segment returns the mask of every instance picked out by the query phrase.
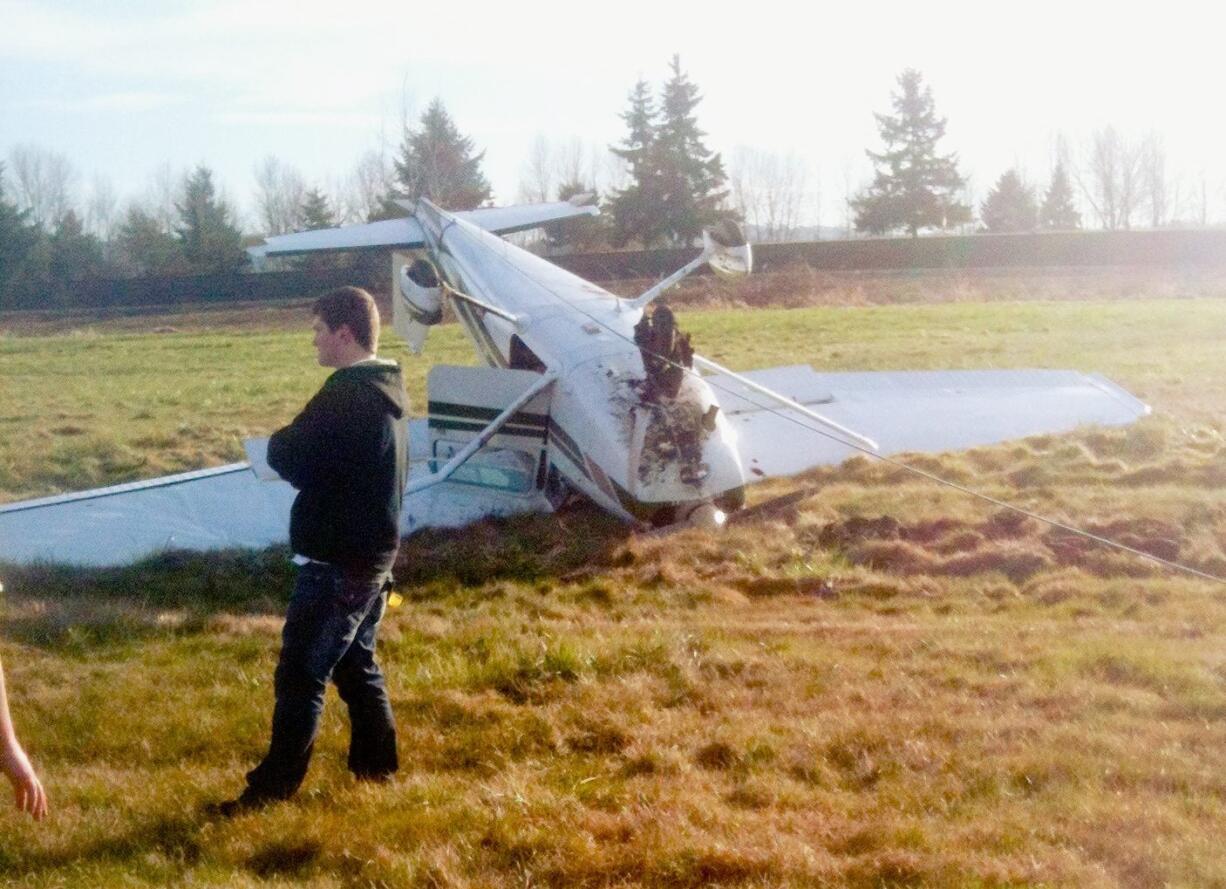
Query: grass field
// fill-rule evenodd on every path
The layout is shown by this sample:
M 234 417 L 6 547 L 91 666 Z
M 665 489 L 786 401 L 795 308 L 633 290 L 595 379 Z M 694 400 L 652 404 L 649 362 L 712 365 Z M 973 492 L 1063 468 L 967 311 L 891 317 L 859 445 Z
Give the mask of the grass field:
M 201 806 L 234 793 L 266 740 L 279 617 L 290 574 L 281 552 L 164 558 L 125 570 L 0 569 L 7 594 L 0 635 L 20 732 L 48 784 L 55 814 L 43 827 L 0 813 L 0 878 L 20 886 L 1181 886 L 1226 887 L 1226 610 L 1222 587 L 1091 547 L 894 469 L 860 461 L 763 486 L 759 499 L 808 486 L 816 493 L 796 506 L 713 535 L 696 531 L 645 539 L 585 510 L 412 538 L 400 559 L 401 607 L 388 613 L 382 650 L 401 730 L 404 771 L 390 786 L 356 787 L 343 771 L 345 724 L 333 695 L 306 790 L 295 802 L 227 822 L 208 819 Z M 686 312 L 682 319 L 702 353 L 738 368 L 808 360 L 821 368 L 1070 367 L 1103 372 L 1154 405 L 1157 416 L 1126 430 L 1092 431 L 913 461 L 927 470 L 1221 576 L 1226 573 L 1226 444 L 1223 439 L 1225 300 L 1133 299 Z M 307 335 L 286 312 L 14 332 L 0 336 L 0 489 L 7 500 L 238 459 L 242 435 L 266 432 L 287 419 L 319 383 Z M 469 361 L 456 327 L 432 333 L 429 361 Z M 427 361 L 391 349 L 405 361 L 415 404 L 420 405 Z

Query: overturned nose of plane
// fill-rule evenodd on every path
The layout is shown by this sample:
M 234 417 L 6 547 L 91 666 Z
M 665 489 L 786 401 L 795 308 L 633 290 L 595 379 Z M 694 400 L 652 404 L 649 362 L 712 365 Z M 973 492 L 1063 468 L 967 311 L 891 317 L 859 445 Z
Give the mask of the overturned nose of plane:
M 613 513 L 657 526 L 686 520 L 697 507 L 707 505 L 695 518 L 708 524 L 716 520 L 715 511 L 729 511 L 742 505 L 745 482 L 733 426 L 723 415 L 708 383 L 693 374 L 685 374 L 675 394 L 660 392 L 644 383 L 638 353 L 618 352 L 575 366 L 554 393 L 550 408 L 548 447 L 549 460 L 573 486 Z
M 631 490 L 637 500 L 645 504 L 667 505 L 675 516 L 672 520 L 683 520 L 699 505 L 706 504 L 716 511 L 739 506 L 745 481 L 736 445 L 735 433 L 724 417 L 708 386 L 694 375 L 687 375 L 677 396 L 642 405 L 635 410 L 631 457 Z

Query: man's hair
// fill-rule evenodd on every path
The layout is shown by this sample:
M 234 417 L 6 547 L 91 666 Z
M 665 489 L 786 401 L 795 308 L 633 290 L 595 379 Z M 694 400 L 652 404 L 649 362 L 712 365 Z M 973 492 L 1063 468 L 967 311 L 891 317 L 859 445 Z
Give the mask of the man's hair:
M 379 312 L 372 296 L 365 290 L 354 286 L 345 286 L 332 291 L 318 298 L 312 308 L 312 314 L 320 318 L 333 333 L 342 325 L 347 325 L 356 342 L 367 351 L 375 352 L 378 342 L 380 330 Z

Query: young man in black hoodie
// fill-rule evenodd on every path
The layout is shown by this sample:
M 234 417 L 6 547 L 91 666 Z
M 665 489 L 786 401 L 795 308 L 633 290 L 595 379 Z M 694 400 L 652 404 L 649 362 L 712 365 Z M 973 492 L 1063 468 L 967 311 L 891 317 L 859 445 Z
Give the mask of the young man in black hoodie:
M 376 358 L 380 319 L 372 297 L 360 288 L 344 287 L 322 296 L 313 306 L 315 343 L 319 365 L 338 368 L 293 421 L 270 437 L 267 463 L 298 491 L 290 517 L 290 540 L 298 573 L 283 629 L 281 653 L 275 675 L 275 702 L 269 751 L 261 763 L 247 775 L 247 787 L 238 799 L 220 805 L 222 815 L 292 796 L 302 782 L 308 767 L 329 678 L 347 706 L 352 730 L 347 765 L 359 780 L 384 780 L 398 769 L 395 729 L 384 679 L 375 659 L 376 636 L 399 542 L 399 519 L 407 465 L 405 429 L 406 395 L 397 363 Z

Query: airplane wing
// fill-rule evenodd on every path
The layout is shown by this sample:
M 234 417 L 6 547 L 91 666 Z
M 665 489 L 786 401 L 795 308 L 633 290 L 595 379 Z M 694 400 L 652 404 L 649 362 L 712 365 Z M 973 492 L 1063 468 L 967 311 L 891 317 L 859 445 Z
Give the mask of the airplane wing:
M 252 248 L 248 251 L 256 256 L 269 255 L 290 255 L 313 252 L 346 251 L 390 247 L 412 248 L 421 246 L 424 242 L 424 235 L 416 219 L 408 217 L 397 219 L 267 237 L 263 246 Z
M 741 375 L 876 441 L 882 454 L 916 451 L 936 452 L 985 445 L 1035 434 L 1064 432 L 1086 424 L 1117 425 L 1130 423 L 1150 412 L 1147 406 L 1101 376 L 1059 370 L 818 373 L 806 364 L 751 372 Z M 260 481 L 250 463 L 237 464 L 89 491 L 0 505 L 0 562 L 23 564 L 41 562 L 95 566 L 123 565 L 173 549 L 212 550 L 234 547 L 263 547 L 285 542 L 293 490 L 283 481 Z M 836 464 L 861 451 L 837 440 L 837 433 L 818 434 L 812 420 L 782 406 L 727 375 L 705 377 L 739 436 L 739 449 L 747 480 L 793 474 L 818 465 Z M 465 477 L 439 484 L 406 498 L 400 526 L 405 535 L 425 527 L 460 527 L 485 517 L 549 511 L 549 504 L 539 491 L 500 490 L 482 476 L 508 476 L 496 450 L 465 465 Z M 411 480 L 429 474 L 434 444 L 426 418 L 409 421 Z M 248 450 L 259 464 L 259 442 Z
M 583 202 L 592 196 L 583 195 L 568 201 L 539 204 L 527 204 L 502 207 L 482 208 L 454 213 L 459 217 L 495 234 L 503 234 L 535 228 L 549 223 L 582 216 L 594 216 L 600 213 L 594 204 Z
M 92 566 L 124 565 L 163 551 L 175 549 L 212 550 L 240 547 L 263 548 L 287 539 L 287 522 L 294 491 L 286 482 L 260 482 L 244 462 L 221 467 L 0 506 L 0 561 L 21 564 L 40 562 Z
M 1149 407 L 1101 376 L 1059 370 L 877 372 L 820 373 L 805 364 L 749 372 L 742 375 L 876 441 L 883 456 L 911 451 L 938 452 L 987 445 L 1036 434 L 1065 432 L 1089 424 L 1124 425 L 1149 413 Z M 706 376 L 723 411 L 738 432 L 743 469 L 748 480 L 793 474 L 815 466 L 836 464 L 862 451 L 838 440 L 838 433 L 810 431 L 816 423 L 723 375 Z
M 318 252 L 350 251 L 380 248 L 414 248 L 424 245 L 424 234 L 418 221 L 410 215 L 404 218 L 267 237 L 264 245 L 248 250 L 254 258 Z M 584 202 L 587 196 L 579 196 L 568 201 L 485 208 L 459 212 L 455 215 L 497 235 L 525 230 L 577 216 L 598 215 L 598 207 Z M 396 201 L 409 214 L 413 213 L 413 203 L 405 201 Z
M 125 565 L 171 550 L 205 551 L 232 548 L 262 548 L 287 542 L 289 513 L 295 492 L 285 481 L 262 481 L 246 462 L 104 488 L 0 505 L 0 563 L 24 564 L 43 563 L 98 567 Z M 443 482 L 405 499 L 400 523 L 404 536 L 426 527 L 460 527 L 485 517 L 547 511 L 550 505 L 539 492 L 521 493 L 505 492 L 462 482 Z M 428 453 L 430 445 L 426 418 L 409 421 L 411 480 L 429 474 Z M 253 440 L 247 450 L 259 459 L 267 440 Z M 467 467 L 469 476 L 484 469 L 480 455 Z

